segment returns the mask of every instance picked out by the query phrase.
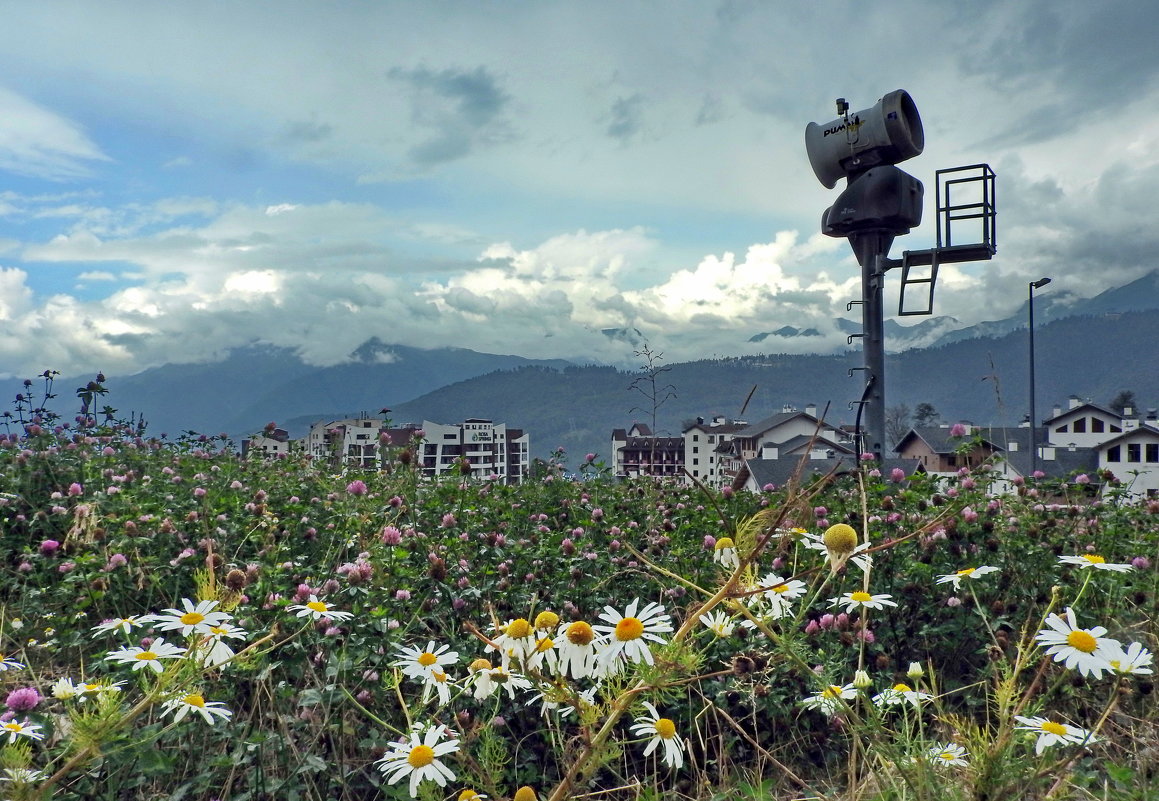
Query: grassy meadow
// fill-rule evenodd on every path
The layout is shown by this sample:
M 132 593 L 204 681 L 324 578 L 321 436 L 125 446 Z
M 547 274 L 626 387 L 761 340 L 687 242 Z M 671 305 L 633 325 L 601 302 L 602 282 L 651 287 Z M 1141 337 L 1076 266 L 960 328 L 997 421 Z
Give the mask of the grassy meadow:
M 518 799 L 830 799 L 841 800 L 1159 799 L 1159 709 L 1153 690 L 1159 575 L 1159 502 L 1129 502 L 1114 490 L 1095 498 L 1084 485 L 1029 482 L 1010 495 L 990 496 L 985 465 L 945 480 L 881 473 L 871 460 L 856 474 L 747 494 L 651 479 L 613 481 L 598 460 L 559 454 L 525 485 L 419 477 L 404 450 L 382 470 L 343 473 L 301 458 L 243 462 L 228 439 L 191 434 L 167 442 L 95 408 L 105 389 L 97 381 L 78 392 L 83 414 L 57 418 L 48 375 L 8 412 L 0 446 L 0 529 L 5 577 L 0 594 L 0 795 L 7 799 Z

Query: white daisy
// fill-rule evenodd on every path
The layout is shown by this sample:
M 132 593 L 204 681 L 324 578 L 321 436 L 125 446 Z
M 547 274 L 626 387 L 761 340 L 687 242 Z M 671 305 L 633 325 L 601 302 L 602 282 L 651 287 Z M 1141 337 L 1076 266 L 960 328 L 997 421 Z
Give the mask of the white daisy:
M 438 668 L 433 668 L 423 680 L 423 690 L 421 703 L 425 704 L 433 692 L 437 693 L 440 707 L 449 704 L 451 683 L 449 675 Z
M 435 670 L 443 671 L 446 666 L 457 664 L 459 653 L 449 650 L 450 646 L 444 644 L 436 648 L 434 641 L 429 641 L 424 651 L 410 646 L 403 646 L 395 655 L 399 658 L 391 665 L 400 668 L 406 677 L 421 681 L 425 681 L 428 675 Z
M 651 703 L 644 701 L 648 714 L 636 718 L 636 723 L 630 728 L 633 734 L 651 738 L 643 753 L 648 756 L 660 746 L 665 747 L 662 761 L 670 767 L 678 769 L 682 766 L 684 743 L 676 734 L 676 727 L 671 719 L 660 717 L 656 708 Z
M 189 599 L 183 598 L 181 602 L 184 609 L 166 609 L 164 613 L 152 616 L 152 621 L 156 629 L 163 631 L 179 631 L 182 636 L 188 636 L 193 633 L 208 634 L 211 627 L 222 625 L 232 619 L 228 613 L 214 611 L 219 603 L 215 600 L 204 600 L 195 604 Z
M 442 741 L 446 728 L 438 724 L 430 724 L 423 733 L 421 725 L 415 725 L 406 741 L 391 743 L 390 750 L 375 764 L 383 773 L 388 784 L 394 784 L 409 774 L 409 793 L 412 798 L 416 798 L 419 784 L 425 780 L 433 780 L 441 787 L 445 787 L 448 780 L 455 780 L 455 774 L 441 762 L 440 757 L 459 751 L 459 739 Z
M 929 747 L 926 752 L 926 758 L 935 765 L 948 766 L 966 766 L 968 763 L 965 757 L 968 755 L 966 749 L 960 745 L 951 743 L 949 744 L 935 744 Z
M 1038 738 L 1036 742 L 1036 754 L 1040 754 L 1047 748 L 1057 744 L 1084 744 L 1096 741 L 1091 732 L 1081 728 L 1061 723 L 1055 722 L 1043 717 L 1027 717 L 1015 715 L 1016 720 L 1021 724 L 1015 729 L 1032 731 L 1038 734 Z
M 725 536 L 717 540 L 714 546 L 714 561 L 729 570 L 735 570 L 739 565 L 739 557 L 733 538 Z
M 26 720 L 22 722 L 13 719 L 0 724 L 0 736 L 8 735 L 8 744 L 14 743 L 20 737 L 26 737 L 30 739 L 38 740 L 42 739 L 44 735 L 39 731 L 41 727 Z
M 703 614 L 699 617 L 699 621 L 721 638 L 726 638 L 732 635 L 736 627 L 736 624 L 727 613 L 722 610 L 718 609 L 710 613 Z
M 903 683 L 898 683 L 876 695 L 871 699 L 874 704 L 880 707 L 909 703 L 916 708 L 920 707 L 921 703 L 933 697 L 929 694 L 915 690 Z
M 138 616 L 131 616 L 106 620 L 99 624 L 93 627 L 94 637 L 113 632 L 120 631 L 125 634 L 130 634 L 133 629 L 141 627 L 153 621 L 154 615 L 140 615 Z
M 136 646 L 121 649 L 110 653 L 105 659 L 121 663 L 131 664 L 134 671 L 146 667 L 158 673 L 162 672 L 164 668 L 159 660 L 178 658 L 185 654 L 187 649 L 165 642 L 163 638 L 158 638 L 147 648 Z
M 961 588 L 961 581 L 964 579 L 975 579 L 993 572 L 997 572 L 999 568 L 985 565 L 973 568 L 967 568 L 954 572 L 956 573 L 939 576 L 936 583 L 940 584 L 951 583 L 956 591 Z
M 584 621 L 576 621 L 561 625 L 555 638 L 556 650 L 558 656 L 557 669 L 559 675 L 565 677 L 570 674 L 572 678 L 579 680 L 595 674 L 597 662 L 597 636 L 591 625 Z
M 224 623 L 220 625 L 210 627 L 209 632 L 200 638 L 193 648 L 204 667 L 214 667 L 227 663 L 236 655 L 225 639 L 242 639 L 246 638 L 246 632 L 241 628 L 228 623 Z
M 824 553 L 824 562 L 838 569 L 847 561 L 851 561 L 865 573 L 868 573 L 872 565 L 872 556 L 862 553 L 870 548 L 869 542 L 863 542 L 856 544 L 848 554 L 835 556 L 825 542 L 824 536 L 806 532 L 801 537 L 800 542 L 808 548 L 819 551 Z
M 1075 565 L 1081 569 L 1094 568 L 1092 569 L 1120 572 L 1129 572 L 1133 570 L 1132 565 L 1119 563 L 1107 563 L 1104 557 L 1094 554 L 1083 554 L 1071 556 L 1059 556 L 1059 563 Z
M 1068 607 L 1065 611 L 1065 618 L 1053 613 L 1046 618 L 1045 623 L 1050 628 L 1041 630 L 1035 638 L 1041 645 L 1048 646 L 1046 652 L 1058 662 L 1063 662 L 1068 669 L 1076 668 L 1084 675 L 1097 678 L 1113 670 L 1108 660 L 1108 654 L 1120 652 L 1123 648 L 1115 639 L 1103 637 L 1107 630 L 1100 626 L 1087 629 L 1079 628 L 1073 609 Z
M 897 606 L 896 602 L 891 601 L 892 596 L 888 594 L 873 595 L 863 591 L 844 593 L 841 597 L 829 599 L 831 607 L 845 605 L 845 612 L 849 613 L 858 608 L 882 609 L 886 606 Z
M 172 713 L 175 723 L 182 721 L 191 711 L 199 715 L 211 726 L 218 720 L 227 720 L 232 716 L 232 712 L 221 702 L 206 701 L 200 693 L 191 693 L 164 701 L 162 715 Z
M 548 636 L 537 637 L 531 653 L 524 660 L 524 667 L 528 672 L 539 671 L 546 667 L 547 671 L 555 673 L 559 658 L 559 653 L 556 648 L 555 640 Z
M 529 656 L 535 652 L 537 641 L 535 628 L 526 618 L 515 618 L 502 625 L 499 631 L 485 647 L 484 652 L 498 651 L 503 665 L 508 665 L 512 659 L 520 663 L 524 662 Z
M 770 573 L 760 580 L 760 586 L 765 589 L 763 597 L 771 606 L 770 614 L 775 620 L 789 615 L 791 607 L 791 602 L 798 599 L 805 593 L 807 586 L 805 582 L 800 580 L 785 580 L 774 573 Z
M 4 774 L 4 780 L 17 784 L 28 784 L 40 781 L 44 778 L 44 773 L 38 770 L 25 768 L 5 768 L 3 772 Z
M 845 708 L 847 701 L 856 697 L 859 692 L 853 683 L 842 686 L 831 685 L 800 702 L 806 709 L 815 709 L 831 716 Z
M 505 689 L 510 699 L 514 699 L 517 690 L 526 690 L 532 687 L 532 682 L 520 674 L 510 672 L 504 665 L 494 666 L 486 659 L 476 659 L 468 667 L 468 684 L 473 687 L 472 696 L 478 700 L 483 700 L 501 689 Z
M 1131 642 L 1125 650 L 1120 643 L 1115 642 L 1108 650 L 1106 657 L 1113 671 L 1121 675 L 1138 674 L 1149 674 L 1153 672 L 1150 666 L 1153 660 L 1153 655 L 1139 642 Z
M 298 605 L 289 605 L 288 610 L 297 612 L 296 617 L 310 617 L 314 620 L 325 619 L 341 621 L 352 618 L 354 613 L 335 610 L 327 602 L 319 600 L 316 595 L 311 594 L 307 603 Z
M 610 606 L 606 606 L 599 618 L 612 625 L 598 625 L 593 628 L 603 635 L 598 658 L 599 663 L 609 670 L 625 662 L 653 664 L 653 658 L 646 640 L 662 644 L 666 641 L 659 635 L 673 631 L 669 616 L 664 613 L 664 606 L 652 601 L 637 613 L 639 599 L 635 598 L 628 606 L 623 615 Z
M 22 663 L 10 658 L 4 654 L 0 652 L 0 672 L 4 672 L 9 670 L 22 669 L 26 666 Z

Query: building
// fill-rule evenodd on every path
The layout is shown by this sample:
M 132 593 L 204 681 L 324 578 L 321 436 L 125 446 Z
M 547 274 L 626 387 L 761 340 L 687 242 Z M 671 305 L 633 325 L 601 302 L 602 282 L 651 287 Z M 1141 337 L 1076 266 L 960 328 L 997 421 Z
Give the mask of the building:
M 1016 428 L 965 425 L 911 428 L 894 449 L 901 458 L 917 459 L 929 473 L 952 475 L 963 467 L 972 468 L 988 462 L 995 474 L 991 490 L 998 493 L 1011 491 L 1016 483 L 1037 471 L 1042 478 L 1068 482 L 1083 481 L 1100 487 L 1105 492 L 1112 489 L 1133 497 L 1159 497 L 1159 416 L 1153 408 L 1141 417 L 1130 406 L 1119 412 L 1071 396 L 1065 409 L 1055 405 L 1051 414 L 1035 432 L 1035 455 L 1030 450 L 1030 421 Z M 1104 477 L 1112 474 L 1120 483 L 1107 485 Z
M 470 474 L 475 478 L 500 480 L 509 484 L 519 483 L 528 477 L 530 470 L 530 436 L 521 429 L 508 429 L 506 425 L 479 418 L 470 418 L 459 424 L 447 425 L 424 421 L 422 427 L 423 437 L 417 461 L 426 476 L 433 477 L 454 471 L 461 471 L 465 464 L 470 465 Z
M 736 432 L 743 430 L 749 425 L 746 421 L 729 421 L 721 416 L 715 416 L 709 423 L 702 417 L 698 417 L 694 423 L 685 427 L 682 433 L 682 439 L 684 447 L 684 467 L 689 477 L 708 486 L 720 487 L 725 483 L 720 461 L 729 450 L 729 446 Z
M 292 443 L 287 431 L 280 428 L 269 428 L 264 433 L 242 440 L 242 459 L 253 457 L 268 459 L 285 458 L 291 453 Z
M 613 459 L 613 475 L 623 477 L 644 475 L 655 476 L 679 476 L 684 474 L 685 464 L 685 441 L 683 437 L 663 437 L 654 435 L 646 424 L 634 423 L 630 429 L 616 429 L 612 432 L 611 451 Z
M 748 460 L 791 458 L 811 454 L 824 458 L 853 453 L 853 446 L 842 430 L 818 418 L 816 405 L 808 405 L 802 412 L 786 404 L 781 412 L 735 431 L 723 449 L 718 451 L 718 467 L 722 484 L 736 487 L 738 482 L 743 483 L 742 472 Z
M 313 459 L 326 462 L 335 467 L 352 467 L 364 469 L 374 469 L 380 466 L 378 448 L 380 432 L 384 430 L 385 420 L 380 418 L 360 417 L 317 422 L 312 425 L 310 431 L 303 440 L 303 451 Z

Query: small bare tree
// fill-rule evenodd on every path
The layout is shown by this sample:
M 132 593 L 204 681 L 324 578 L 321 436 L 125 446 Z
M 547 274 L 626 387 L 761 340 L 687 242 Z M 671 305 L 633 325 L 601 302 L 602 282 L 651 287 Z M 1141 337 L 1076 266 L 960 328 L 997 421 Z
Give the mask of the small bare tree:
M 662 376 L 671 370 L 670 366 L 662 364 L 663 354 L 652 350 L 646 342 L 642 349 L 634 352 L 636 356 L 644 360 L 636 376 L 628 387 L 629 391 L 639 392 L 649 403 L 648 407 L 633 407 L 628 413 L 642 412 L 650 416 L 651 428 L 650 466 L 653 471 L 655 464 L 658 409 L 668 400 L 677 397 L 675 387 L 671 384 L 660 386 Z

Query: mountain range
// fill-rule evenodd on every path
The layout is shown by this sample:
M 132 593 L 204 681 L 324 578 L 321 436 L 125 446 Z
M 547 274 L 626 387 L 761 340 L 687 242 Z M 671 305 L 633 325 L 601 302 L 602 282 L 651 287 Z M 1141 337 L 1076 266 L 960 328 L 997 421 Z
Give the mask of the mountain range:
M 290 349 L 259 345 L 236 347 L 222 361 L 209 364 L 172 364 L 108 380 L 109 395 L 98 403 L 144 415 L 151 434 L 191 431 L 247 436 L 272 420 L 299 437 L 314 420 L 378 414 L 386 407 L 395 423 L 433 421 L 452 424 L 471 416 L 489 418 L 530 432 L 533 456 L 544 456 L 559 445 L 572 454 L 594 452 L 607 459 L 611 430 L 644 421 L 660 433 L 679 434 L 687 420 L 718 415 L 755 421 L 789 406 L 818 405 L 832 424 L 853 423 L 850 403 L 861 395 L 860 348 L 831 354 L 738 356 L 660 365 L 658 406 L 631 386 L 640 370 L 452 349 L 425 350 L 369 339 L 339 365 L 318 366 L 305 363 Z M 1159 406 L 1159 275 L 1159 271 L 1085 301 L 1059 293 L 1036 298 L 1036 376 L 1040 418 L 1072 394 L 1104 405 L 1121 390 L 1132 390 L 1142 405 Z M 1010 318 L 963 327 L 950 317 L 935 317 L 908 328 L 887 320 L 886 404 L 931 403 L 948 420 L 1015 426 L 1028 410 L 1028 356 L 1025 307 Z M 92 379 L 88 376 L 58 379 L 56 408 L 72 409 L 72 388 Z M 811 332 L 784 326 L 762 338 L 770 345 L 787 336 L 810 337 Z M 0 381 L 0 392 L 11 398 L 24 389 L 19 380 Z M 843 321 L 850 334 L 860 330 L 856 323 Z

